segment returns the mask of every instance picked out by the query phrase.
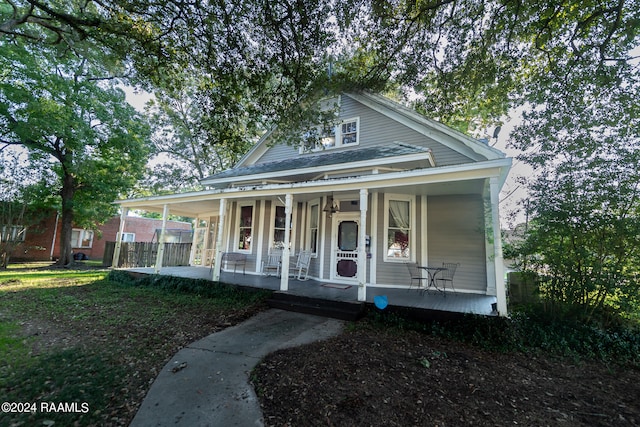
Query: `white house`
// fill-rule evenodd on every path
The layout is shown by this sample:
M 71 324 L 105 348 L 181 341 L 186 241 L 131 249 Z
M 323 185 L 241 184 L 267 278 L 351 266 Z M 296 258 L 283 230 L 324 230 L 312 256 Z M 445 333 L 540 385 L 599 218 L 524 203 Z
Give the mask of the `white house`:
M 213 280 L 219 279 L 223 251 L 246 254 L 246 274 L 262 274 L 262 265 L 271 249 L 277 247 L 282 249 L 282 270 L 286 271 L 300 251 L 310 251 L 312 255 L 308 276 L 326 283 L 344 283 L 358 286 L 358 300 L 365 301 L 368 287 L 404 288 L 411 285 L 406 263 L 414 262 L 422 266 L 438 266 L 445 262 L 460 263 L 454 279 L 456 292 L 496 296 L 498 313 L 507 315 L 499 216 L 499 195 L 512 162 L 502 152 L 415 112 L 382 96 L 365 93 L 347 93 L 333 100 L 338 106 L 335 129 L 322 135 L 321 143 L 314 147 L 273 144 L 268 133 L 232 168 L 203 180 L 206 191 L 119 201 L 123 208 L 143 209 L 198 218 L 191 263 L 201 265 L 214 261 Z M 285 274 L 281 275 L 280 290 L 287 291 L 291 279 Z

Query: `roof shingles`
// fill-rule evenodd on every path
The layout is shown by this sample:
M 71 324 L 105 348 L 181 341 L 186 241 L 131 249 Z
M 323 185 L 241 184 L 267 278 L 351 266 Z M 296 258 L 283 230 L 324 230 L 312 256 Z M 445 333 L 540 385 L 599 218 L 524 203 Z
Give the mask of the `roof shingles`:
M 350 163 L 424 153 L 429 153 L 430 149 L 398 142 L 364 148 L 359 148 L 300 155 L 299 157 L 272 162 L 255 164 L 250 166 L 229 169 L 204 179 L 204 184 L 223 179 L 280 172 Z

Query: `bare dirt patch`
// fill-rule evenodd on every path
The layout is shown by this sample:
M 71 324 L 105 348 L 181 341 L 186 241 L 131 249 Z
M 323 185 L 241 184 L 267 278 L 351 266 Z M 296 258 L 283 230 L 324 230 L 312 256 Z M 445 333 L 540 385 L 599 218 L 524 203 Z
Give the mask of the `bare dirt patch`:
M 461 425 L 588 426 L 640 426 L 640 371 L 558 358 L 535 356 L 520 353 L 504 354 L 487 351 L 459 343 L 411 332 L 385 331 L 360 328 L 327 341 L 301 347 L 279 351 L 268 356 L 254 371 L 253 380 L 261 401 L 266 426 L 457 426 Z

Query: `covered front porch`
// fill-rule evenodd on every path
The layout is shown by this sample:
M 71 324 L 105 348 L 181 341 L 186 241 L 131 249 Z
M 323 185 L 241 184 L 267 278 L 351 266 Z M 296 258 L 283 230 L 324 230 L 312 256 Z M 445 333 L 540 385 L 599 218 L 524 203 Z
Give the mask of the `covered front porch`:
M 250 280 L 249 285 L 311 296 L 318 291 L 322 297 L 371 303 L 376 296 L 386 295 L 390 304 L 462 313 L 490 314 L 494 303 L 500 316 L 508 315 L 503 275 L 498 200 L 503 162 L 491 161 L 464 167 L 430 168 L 353 177 L 344 177 L 294 183 L 261 183 L 247 187 L 217 188 L 198 192 L 121 201 L 122 210 L 121 225 L 125 221 L 128 208 L 162 212 L 165 221 L 170 213 L 197 218 L 190 266 L 203 270 L 203 277 L 224 281 L 229 280 L 223 265 L 223 254 L 238 253 L 246 259 L 243 268 L 249 275 L 240 279 L 237 274 L 231 283 L 242 284 L 239 280 Z M 447 261 L 461 266 L 456 273 L 455 286 L 459 293 L 446 296 L 406 290 L 410 279 L 407 269 L 408 262 L 437 268 Z M 277 248 L 281 249 L 281 271 L 286 271 L 303 250 L 312 254 L 307 276 L 317 281 L 297 284 L 295 280 L 266 278 L 260 275 L 270 253 Z M 161 262 L 161 244 L 154 273 L 167 274 Z
M 365 303 L 373 305 L 375 296 L 383 295 L 387 297 L 389 307 L 396 307 L 436 312 L 451 313 L 467 313 L 481 315 L 497 315 L 493 310 L 497 301 L 496 296 L 475 294 L 450 292 L 444 293 L 432 290 L 424 292 L 415 288 L 411 289 L 393 288 L 367 287 Z M 302 282 L 291 277 L 287 291 L 280 291 L 281 279 L 273 276 L 236 273 L 221 271 L 220 276 L 220 282 L 230 284 L 271 290 L 297 296 L 312 298 L 329 301 L 352 302 L 358 302 L 358 285 L 343 285 L 310 279 Z M 204 267 L 162 267 L 158 274 L 172 276 L 199 279 L 212 280 L 212 268 Z M 126 271 L 147 274 L 154 274 L 154 268 L 133 268 Z

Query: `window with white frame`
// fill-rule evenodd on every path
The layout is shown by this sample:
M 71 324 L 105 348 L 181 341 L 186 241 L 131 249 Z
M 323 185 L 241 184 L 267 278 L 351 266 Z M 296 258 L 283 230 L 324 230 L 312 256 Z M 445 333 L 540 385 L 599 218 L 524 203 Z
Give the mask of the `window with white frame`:
M 384 257 L 385 261 L 399 261 L 406 262 L 413 259 L 413 219 L 415 215 L 413 211 L 413 198 L 404 196 L 398 196 L 390 195 L 385 198 L 385 233 L 387 240 Z
M 286 215 L 284 206 L 276 206 L 275 209 L 274 230 L 273 241 L 272 247 L 280 249 L 284 248 L 286 225 Z
M 135 233 L 127 232 L 123 232 L 121 242 L 135 242 Z
M 313 202 L 309 205 L 308 224 L 308 233 L 309 238 L 308 242 L 308 248 L 313 255 L 317 255 L 318 251 L 319 227 L 319 222 L 320 206 L 319 202 Z
M 332 126 L 324 129 L 320 134 L 319 139 L 319 144 L 314 149 L 323 149 L 332 148 L 336 146 L 336 140 L 337 142 L 336 133 L 336 127 Z
M 72 229 L 71 244 L 73 248 L 92 248 L 94 233 L 92 230 L 78 229 Z
M 305 143 L 302 151 L 314 151 L 326 149 L 336 148 L 349 145 L 359 145 L 359 134 L 360 126 L 358 117 L 341 121 L 335 126 L 329 126 L 322 128 L 318 127 L 309 131 L 304 137 Z
M 239 236 L 237 250 L 249 252 L 251 251 L 252 234 L 253 218 L 253 205 L 244 205 L 239 207 L 239 219 L 238 224 Z
M 25 240 L 26 228 L 21 225 L 2 225 L 0 228 L 0 242 L 24 242 Z
M 274 210 L 272 212 L 272 221 L 273 227 L 272 232 L 271 247 L 279 249 L 284 249 L 286 222 L 285 206 L 274 206 Z M 291 215 L 290 216 L 289 243 L 289 249 L 293 251 L 294 245 L 294 218 L 295 206 Z
M 340 131 L 342 145 L 353 145 L 358 144 L 359 140 L 359 117 L 354 119 L 346 120 L 341 123 L 341 133 Z

